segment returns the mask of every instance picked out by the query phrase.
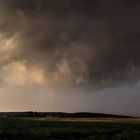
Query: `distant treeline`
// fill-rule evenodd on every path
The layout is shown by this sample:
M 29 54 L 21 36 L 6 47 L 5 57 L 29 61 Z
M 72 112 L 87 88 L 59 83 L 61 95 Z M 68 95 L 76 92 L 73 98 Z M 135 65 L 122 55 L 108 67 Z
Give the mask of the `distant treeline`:
M 57 112 L 35 112 L 29 111 L 27 112 L 0 112 L 0 117 L 4 117 L 2 118 L 9 117 L 65 117 L 69 118 L 67 117 L 74 118 L 97 118 L 95 117 L 102 118 L 132 118 L 132 116 L 116 115 L 111 114 L 95 113 L 79 112 L 75 113 L 71 113 Z

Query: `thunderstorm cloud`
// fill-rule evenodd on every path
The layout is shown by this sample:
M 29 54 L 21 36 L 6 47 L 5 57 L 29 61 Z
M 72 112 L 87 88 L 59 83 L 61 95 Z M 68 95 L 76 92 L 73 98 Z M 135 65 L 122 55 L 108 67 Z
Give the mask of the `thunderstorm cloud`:
M 140 0 L 0 0 L 0 86 L 4 85 L 12 87 L 17 86 L 39 86 L 56 88 L 57 87 L 75 87 L 87 89 L 96 88 L 100 89 L 107 88 L 114 88 L 119 86 L 136 85 L 140 79 L 140 17 L 139 19 L 140 11 Z

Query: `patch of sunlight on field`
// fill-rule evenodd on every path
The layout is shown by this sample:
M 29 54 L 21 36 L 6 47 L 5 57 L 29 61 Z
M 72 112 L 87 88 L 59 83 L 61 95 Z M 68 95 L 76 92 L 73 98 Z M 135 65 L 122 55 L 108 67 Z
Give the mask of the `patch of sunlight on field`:
M 140 123 L 140 118 L 75 118 L 65 117 L 67 118 L 63 117 L 35 117 L 33 118 L 24 118 L 27 119 L 37 120 L 42 121 L 40 120 L 45 121 L 64 121 L 68 122 L 66 121 L 75 122 L 109 122 L 114 123 L 112 122 L 117 123 Z

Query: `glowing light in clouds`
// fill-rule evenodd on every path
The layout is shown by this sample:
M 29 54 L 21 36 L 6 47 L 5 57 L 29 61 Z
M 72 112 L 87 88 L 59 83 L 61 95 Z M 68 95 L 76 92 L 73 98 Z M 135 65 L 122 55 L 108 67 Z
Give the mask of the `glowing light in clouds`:
M 43 84 L 45 83 L 44 74 L 43 70 L 41 68 L 37 68 L 33 69 L 28 67 L 25 62 L 13 62 L 4 67 L 3 72 L 4 75 L 2 76 L 6 77 L 2 79 L 7 83 L 11 85 L 23 85 L 28 84 L 26 85 L 35 84 Z

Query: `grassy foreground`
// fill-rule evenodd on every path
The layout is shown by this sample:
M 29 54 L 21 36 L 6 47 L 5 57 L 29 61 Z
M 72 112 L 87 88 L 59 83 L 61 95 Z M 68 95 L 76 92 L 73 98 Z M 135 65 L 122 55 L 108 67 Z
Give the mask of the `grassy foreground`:
M 0 121 L 0 140 L 140 140 L 140 121 L 131 120 L 129 121 L 107 121 L 103 122 L 93 121 L 88 122 L 84 121 L 71 121 L 51 120 L 47 120 L 32 119 L 6 118 L 1 118 Z

